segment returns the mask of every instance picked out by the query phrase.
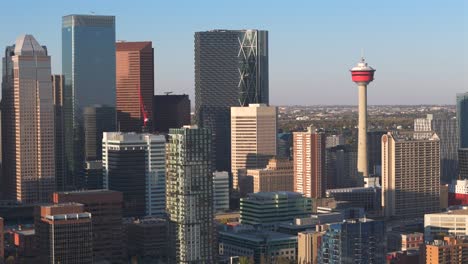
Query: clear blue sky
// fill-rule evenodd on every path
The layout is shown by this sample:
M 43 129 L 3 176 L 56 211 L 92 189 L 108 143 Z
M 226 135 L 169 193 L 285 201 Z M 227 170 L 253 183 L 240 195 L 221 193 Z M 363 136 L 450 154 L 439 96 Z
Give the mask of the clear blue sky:
M 117 39 L 131 41 L 151 40 L 155 49 L 155 92 L 173 91 L 179 93 L 188 93 L 194 103 L 193 32 L 219 28 L 228 29 L 255 28 L 269 30 L 270 78 L 270 101 L 274 104 L 357 104 L 357 89 L 350 79 L 348 69 L 358 62 L 362 48 L 369 63 L 377 69 L 375 81 L 369 88 L 369 104 L 454 104 L 456 92 L 468 92 L 468 5 L 465 0 L 442 1 L 438 0 L 407 0 L 385 1 L 368 0 L 354 1 L 272 0 L 268 1 L 174 0 L 83 0 L 77 1 L 23 0 L 10 2 L 3 5 L 0 20 L 0 48 L 13 44 L 17 36 L 25 33 L 33 34 L 40 43 L 47 46 L 52 57 L 54 73 L 61 73 L 61 16 L 69 14 L 88 14 L 92 11 L 99 14 L 116 16 Z

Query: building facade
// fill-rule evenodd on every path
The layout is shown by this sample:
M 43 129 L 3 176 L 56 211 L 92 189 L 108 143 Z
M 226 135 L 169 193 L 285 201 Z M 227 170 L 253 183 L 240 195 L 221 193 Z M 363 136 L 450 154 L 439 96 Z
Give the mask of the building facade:
M 419 118 L 414 120 L 414 130 L 417 132 L 428 132 L 432 131 L 436 133 L 440 140 L 440 170 L 441 182 L 446 183 L 451 183 L 458 178 L 458 154 L 459 140 L 457 130 L 457 119 L 444 115 L 438 115 L 428 114 L 426 118 Z
M 73 14 L 62 17 L 62 72 L 65 78 L 64 97 L 65 105 L 63 109 L 65 138 L 65 157 L 67 165 L 67 174 L 77 182 L 82 172 L 84 164 L 83 151 L 83 108 L 88 106 L 99 105 L 115 106 L 115 76 L 116 72 L 115 29 L 115 16 L 89 15 L 79 15 Z
M 367 146 L 368 154 L 368 169 L 370 176 L 380 177 L 381 175 L 381 163 L 382 165 L 381 156 L 381 139 L 383 135 L 387 133 L 386 131 L 368 131 L 367 134 L 367 138 L 368 142 Z
M 211 135 L 208 129 L 187 126 L 179 129 L 170 129 L 166 155 L 167 178 L 166 183 L 166 208 L 169 220 L 170 248 L 170 263 L 216 263 L 217 257 L 215 234 L 213 203 L 213 178 L 211 161 Z
M 126 132 L 147 132 L 152 129 L 153 113 L 152 109 L 153 105 L 152 101 L 154 93 L 154 50 L 150 41 L 144 42 L 116 42 L 116 99 L 117 121 L 119 131 Z
M 153 131 L 161 133 L 168 133 L 170 128 L 179 128 L 191 124 L 191 104 L 188 95 L 184 94 L 183 95 L 165 94 L 167 95 L 154 95 L 153 100 Z
M 272 227 L 276 224 L 282 222 L 292 221 L 296 218 L 306 217 L 311 215 L 312 209 L 312 201 L 310 198 L 306 197 L 299 193 L 289 192 L 263 192 L 250 194 L 245 198 L 241 198 L 240 203 L 240 223 L 248 225 L 257 226 Z
M 265 104 L 251 104 L 247 107 L 231 107 L 231 171 L 233 175 L 233 189 L 239 189 L 239 170 L 245 169 L 264 168 L 271 157 L 276 155 L 277 119 L 277 108 L 264 105 Z
M 162 135 L 156 135 L 141 133 L 105 132 L 103 138 L 103 184 L 105 189 L 119 191 L 123 193 L 124 207 L 124 216 L 141 216 L 148 215 L 157 216 L 165 214 L 165 172 L 165 137 Z
M 227 172 L 219 172 L 215 171 L 214 173 L 213 171 L 213 210 L 216 212 L 228 211 L 229 209 L 229 173 Z
M 382 204 L 383 212 L 386 217 L 398 217 L 402 218 L 415 217 L 423 217 L 424 213 L 438 212 L 440 209 L 440 203 L 439 199 L 440 191 L 440 176 L 439 139 L 435 133 L 425 133 L 421 134 L 418 132 L 403 134 L 389 132 L 387 135 L 382 136 Z
M 86 191 L 56 192 L 53 196 L 53 201 L 55 204 L 72 203 L 78 203 L 83 205 L 83 210 L 91 214 L 92 229 L 93 259 L 94 263 L 126 263 L 126 251 L 122 221 L 122 206 L 123 200 L 122 193 L 108 190 L 90 190 Z
M 51 79 L 51 59 L 45 46 L 41 46 L 32 35 L 24 35 L 17 38 L 15 45 L 7 47 L 4 60 L 4 71 L 2 89 L 2 152 L 4 170 L 2 183 L 6 198 L 24 203 L 50 202 L 52 192 L 56 189 L 55 178 L 56 174 L 55 151 L 55 123 L 54 96 Z
M 356 148 L 350 145 L 340 145 L 333 147 L 328 148 L 325 150 L 326 160 L 326 164 L 325 168 L 326 174 L 326 183 L 327 189 L 346 188 L 363 186 L 363 179 L 358 175 L 357 166 L 357 152 Z
M 66 175 L 65 158 L 65 146 L 64 123 L 64 119 L 63 110 L 65 103 L 63 93 L 65 84 L 63 75 L 52 75 L 51 77 L 54 100 L 55 124 L 55 169 L 56 173 L 55 177 L 56 181 L 56 190 L 62 191 L 68 189 L 71 184 L 71 179 Z
M 325 147 L 326 139 L 325 134 L 314 132 L 312 127 L 309 127 L 307 132 L 293 132 L 293 149 L 294 171 L 294 191 L 302 193 L 307 197 L 316 198 L 321 198 L 325 194 L 326 186 L 327 186 L 325 172 Z
M 349 220 L 339 223 L 327 224 L 328 228 L 322 238 L 322 244 L 319 255 L 319 263 L 350 263 L 372 264 L 385 263 L 385 240 L 384 236 L 385 230 L 383 221 L 375 221 L 371 219 L 361 219 Z
M 83 113 L 84 141 L 84 160 L 87 161 L 102 160 L 102 138 L 104 132 L 112 132 L 116 131 L 116 117 L 115 108 L 108 106 L 96 105 L 94 106 L 88 106 L 83 109 Z
M 294 189 L 293 162 L 288 159 L 275 157 L 269 160 L 269 162 L 265 168 L 261 169 L 251 169 L 247 170 L 247 175 L 253 177 L 253 192 L 268 192 L 285 191 L 292 192 Z
M 40 263 L 93 263 L 93 239 L 92 220 L 91 213 L 84 211 L 82 204 L 72 203 L 59 204 L 40 206 L 39 214 L 37 217 L 35 225 L 38 242 L 38 250 L 40 257 Z
M 325 232 L 309 231 L 305 231 L 297 233 L 298 247 L 298 264 L 318 264 L 318 255 L 320 250 L 322 237 Z
M 424 257 L 423 261 L 427 264 L 457 263 L 468 263 L 468 238 L 445 237 L 441 240 L 432 241 L 432 242 L 425 245 L 424 252 Z
M 269 104 L 268 61 L 268 32 L 261 30 L 210 30 L 212 31 L 195 32 L 195 122 L 198 126 L 210 129 L 213 135 L 213 148 L 214 168 L 219 171 L 230 171 L 230 137 L 229 108 L 233 106 L 246 106 L 250 104 Z
M 134 220 L 125 224 L 126 227 L 127 241 L 131 241 L 128 245 L 128 253 L 131 259 L 137 259 L 141 263 L 166 263 L 168 252 L 168 223 L 166 219 L 153 217 L 145 217 L 145 218 Z
M 337 201 L 346 201 L 350 203 L 354 207 L 359 207 L 363 208 L 367 213 L 375 215 L 381 215 L 381 187 L 353 187 L 351 188 L 328 189 L 326 192 L 326 197 L 334 198 L 336 202 Z
M 468 179 L 468 93 L 461 93 L 457 95 L 456 99 L 457 103 L 457 123 L 458 127 L 457 130 L 459 138 L 459 148 L 458 152 L 459 168 L 459 174 L 461 179 Z
M 424 237 L 425 241 L 432 241 L 436 239 L 443 239 L 444 236 L 468 236 L 468 208 L 463 207 L 458 209 L 449 210 L 445 212 L 429 214 L 424 215 Z

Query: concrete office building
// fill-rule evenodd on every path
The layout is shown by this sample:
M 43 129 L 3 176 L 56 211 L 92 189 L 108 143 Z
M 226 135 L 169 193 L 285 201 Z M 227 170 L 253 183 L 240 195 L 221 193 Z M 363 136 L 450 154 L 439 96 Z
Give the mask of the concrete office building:
M 245 198 L 241 198 L 240 203 L 240 222 L 243 224 L 255 226 L 262 226 L 268 228 L 274 227 L 275 224 L 282 222 L 292 221 L 296 218 L 306 217 L 310 215 L 312 211 L 312 201 L 310 198 L 306 197 L 299 193 L 289 192 L 261 192 L 259 193 L 250 194 Z
M 298 244 L 298 255 L 297 259 L 299 264 L 318 264 L 318 255 L 320 250 L 322 235 L 323 237 L 324 232 L 312 231 L 304 231 L 297 234 Z
M 4 72 L 2 86 L 2 154 L 4 171 L 2 185 L 4 189 L 5 198 L 25 203 L 50 202 L 51 194 L 56 189 L 55 178 L 56 174 L 55 167 L 55 125 L 54 96 L 51 79 L 51 59 L 45 46 L 41 46 L 32 35 L 24 35 L 17 38 L 15 45 L 7 47 L 3 60 Z
M 124 208 L 124 216 L 164 215 L 165 211 L 165 146 L 166 138 L 162 135 L 156 135 L 141 133 L 105 132 L 103 135 L 103 141 L 102 145 L 103 153 L 103 186 L 106 189 L 123 192 Z
M 81 176 L 84 164 L 84 153 L 82 136 L 83 132 L 83 109 L 88 106 L 101 105 L 115 106 L 115 72 L 116 55 L 115 48 L 115 16 L 81 15 L 73 14 L 62 17 L 62 70 L 65 80 L 64 96 L 65 104 L 63 111 L 64 115 L 65 147 L 65 157 L 67 165 L 67 174 L 77 182 Z
M 410 133 L 404 133 L 390 132 L 382 137 L 382 204 L 384 216 L 389 217 L 409 218 L 410 217 L 423 217 L 425 213 L 438 212 L 440 209 L 440 203 L 439 199 L 440 191 L 440 176 L 439 139 L 435 133 L 428 134 L 423 132 L 424 136 L 418 132 Z
M 354 146 L 348 145 L 342 145 L 328 148 L 325 150 L 326 156 L 326 181 L 327 189 L 346 188 L 355 187 L 359 187 L 364 185 L 363 179 L 358 175 L 357 166 L 357 152 Z
M 380 179 L 381 173 L 381 167 L 382 163 L 381 158 L 381 139 L 383 135 L 387 133 L 387 131 L 381 131 L 377 130 L 375 131 L 368 131 L 367 134 L 367 138 L 368 161 L 368 168 L 369 174 L 370 176 L 379 177 Z
M 326 142 L 325 144 L 326 148 L 336 147 L 337 146 L 346 144 L 345 143 L 344 136 L 342 135 L 330 135 L 326 137 Z
M 428 132 L 432 131 L 436 133 L 440 140 L 440 150 L 441 182 L 450 183 L 458 178 L 458 156 L 459 138 L 457 132 L 457 119 L 444 115 L 438 115 L 428 114 L 426 118 L 419 118 L 414 120 L 414 131 L 419 132 Z
M 252 263 L 277 263 L 280 261 L 296 261 L 297 251 L 297 236 L 270 231 L 262 231 L 254 230 L 234 231 L 223 231 L 219 233 L 219 250 L 221 259 L 226 260 L 234 256 L 242 256 L 254 261 Z
M 307 132 L 293 132 L 293 139 L 294 181 L 294 191 L 296 192 L 303 193 L 306 197 L 315 198 L 321 198 L 325 193 L 327 182 L 326 184 L 325 155 L 325 143 L 326 139 L 325 134 L 315 132 L 313 127 L 309 127 Z
M 167 178 L 166 183 L 166 206 L 169 222 L 170 263 L 217 263 L 217 256 L 214 218 L 213 201 L 213 173 L 211 164 L 212 160 L 211 135 L 208 129 L 187 126 L 179 129 L 170 129 L 166 155 Z
M 229 210 L 229 176 L 228 172 L 220 172 L 215 171 L 213 174 L 213 210 L 216 212 L 220 212 Z
M 277 119 L 277 108 L 260 104 L 251 104 L 247 107 L 231 107 L 231 171 L 233 175 L 233 189 L 239 189 L 239 170 L 245 169 L 264 168 L 271 157 L 276 155 Z
M 443 236 L 447 236 L 451 235 L 456 236 L 468 236 L 468 208 L 464 207 L 460 207 L 445 212 L 428 214 L 424 215 L 424 237 L 426 241 L 431 241 L 435 239 L 443 239 Z
M 269 162 L 265 168 L 259 169 L 248 169 L 246 175 L 253 177 L 253 192 L 272 192 L 283 191 L 292 192 L 294 188 L 293 162 L 286 158 L 276 158 L 276 157 L 269 160 Z
M 351 188 L 328 189 L 326 192 L 326 198 L 333 198 L 337 201 L 345 201 L 349 202 L 350 206 L 363 208 L 368 213 L 375 215 L 381 215 L 381 187 L 353 187 Z
M 168 252 L 168 223 L 166 219 L 151 217 L 146 217 L 141 219 L 137 219 L 125 224 L 128 244 L 128 254 L 130 258 L 135 258 L 144 263 L 166 263 Z
M 214 161 L 213 165 L 217 171 L 227 171 L 231 169 L 230 148 L 231 136 L 229 119 L 230 115 L 230 107 L 237 106 L 247 106 L 251 104 L 269 104 L 268 51 L 268 32 L 261 30 L 213 30 L 195 33 L 195 122 L 198 126 L 209 129 L 213 135 L 213 155 Z
M 82 204 L 74 203 L 59 204 L 40 206 L 35 225 L 36 233 L 38 241 L 38 250 L 40 257 L 40 263 L 93 263 L 93 241 L 92 220 L 91 213 L 85 212 Z
M 84 139 L 84 160 L 89 161 L 102 160 L 102 138 L 104 132 L 112 132 L 116 131 L 115 121 L 116 119 L 115 108 L 108 106 L 97 105 L 93 106 L 85 107 L 83 111 L 83 115 Z
M 116 42 L 116 97 L 117 125 L 120 132 L 149 132 L 152 128 L 153 119 L 152 114 L 154 87 L 154 51 L 151 41 L 139 42 L 124 42 Z
M 84 211 L 89 212 L 92 216 L 92 229 L 93 259 L 94 263 L 126 263 L 126 252 L 122 220 L 122 206 L 123 200 L 122 193 L 116 191 L 104 190 L 90 190 L 86 191 L 58 192 L 53 194 L 53 201 L 55 204 L 72 203 L 79 203 L 83 205 Z
M 370 219 L 361 218 L 361 219 L 348 220 L 338 223 L 327 224 L 326 232 L 322 237 L 322 245 L 320 250 L 318 263 L 359 263 L 363 264 L 378 263 L 385 263 L 385 235 L 384 222 Z
M 468 238 L 446 237 L 442 238 L 444 239 L 433 241 L 425 245 L 423 250 L 424 254 L 422 261 L 426 261 L 424 263 L 428 264 L 463 263 L 468 263 Z
M 168 133 L 170 128 L 179 128 L 191 124 L 191 103 L 187 94 L 177 95 L 168 93 L 164 95 L 154 95 L 153 100 L 153 131 L 161 133 Z

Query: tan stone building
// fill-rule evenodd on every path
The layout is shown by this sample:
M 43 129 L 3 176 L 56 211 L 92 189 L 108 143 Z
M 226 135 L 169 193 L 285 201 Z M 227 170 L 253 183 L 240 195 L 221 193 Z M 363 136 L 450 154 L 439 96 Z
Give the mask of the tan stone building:
M 238 189 L 239 178 L 239 170 L 243 169 L 264 168 L 271 157 L 276 155 L 277 145 L 277 108 L 272 106 L 268 106 L 264 104 L 251 104 L 247 107 L 231 107 L 231 171 L 233 175 L 233 188 Z
M 247 170 L 247 175 L 253 177 L 253 192 L 265 192 L 288 191 L 293 191 L 293 184 L 294 180 L 293 173 L 293 162 L 288 159 L 284 158 L 276 158 L 276 157 L 269 160 L 267 167 L 263 169 L 251 169 Z
M 318 264 L 318 257 L 320 246 L 322 236 L 324 232 L 310 231 L 298 232 L 298 264 Z
M 315 132 L 312 127 L 309 127 L 307 132 L 293 132 L 293 139 L 294 179 L 294 191 L 302 193 L 307 197 L 316 198 L 324 197 L 326 189 L 325 157 L 325 147 L 326 139 L 325 134 Z
M 410 217 L 423 217 L 425 213 L 438 212 L 440 209 L 440 163 L 439 154 L 440 156 L 439 138 L 435 133 L 425 134 L 423 135 L 417 132 L 411 133 L 402 133 L 390 132 L 382 136 L 382 206 L 385 217 L 397 217 L 401 218 Z
M 51 59 L 45 46 L 41 46 L 32 35 L 23 35 L 18 38 L 14 46 L 7 47 L 6 55 L 4 59 L 4 75 L 2 91 L 3 115 L 2 119 L 3 153 L 5 170 L 4 181 L 5 192 L 8 199 L 13 199 L 25 203 L 47 202 L 51 200 L 51 195 L 55 188 L 55 165 L 54 98 L 51 79 Z

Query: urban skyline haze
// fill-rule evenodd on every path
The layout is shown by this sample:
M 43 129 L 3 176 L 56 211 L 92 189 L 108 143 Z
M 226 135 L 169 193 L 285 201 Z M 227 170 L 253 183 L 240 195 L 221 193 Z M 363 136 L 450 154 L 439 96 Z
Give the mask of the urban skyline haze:
M 0 23 L 4 25 L 0 39 L 0 45 L 5 47 L 14 43 L 17 37 L 23 34 L 32 34 L 42 45 L 46 45 L 52 60 L 52 73 L 61 74 L 61 24 L 62 16 L 74 14 L 116 15 L 116 39 L 130 41 L 152 41 L 155 49 L 155 94 L 161 94 L 167 91 L 190 94 L 190 99 L 194 102 L 194 32 L 215 29 L 256 29 L 269 31 L 270 103 L 274 105 L 357 104 L 357 89 L 350 79 L 349 69 L 358 61 L 363 49 L 368 62 L 377 68 L 376 81 L 369 86 L 368 97 L 370 105 L 383 104 L 455 104 L 455 94 L 465 92 L 468 87 L 468 54 L 465 47 L 468 41 L 467 27 L 468 23 L 467 4 L 463 1 L 448 2 L 429 0 L 380 2 L 365 0 L 358 3 L 345 1 L 339 3 L 297 0 L 285 2 L 257 1 L 244 5 L 237 2 L 199 1 L 137 1 L 130 5 L 125 1 L 98 1 L 62 2 L 47 0 L 41 2 L 26 0 L 20 4 L 29 8 L 10 8 L 0 18 Z

